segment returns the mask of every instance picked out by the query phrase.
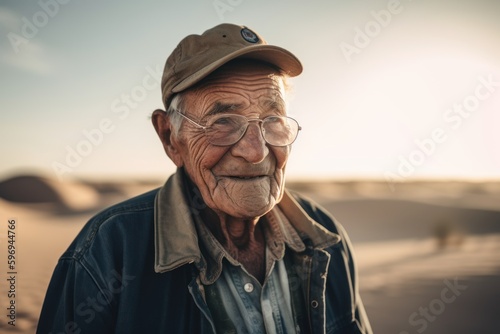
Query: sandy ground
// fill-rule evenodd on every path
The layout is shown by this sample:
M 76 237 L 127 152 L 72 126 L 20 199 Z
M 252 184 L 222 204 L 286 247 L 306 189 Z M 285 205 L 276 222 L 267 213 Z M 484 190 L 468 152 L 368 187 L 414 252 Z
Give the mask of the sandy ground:
M 359 271 L 360 290 L 375 333 L 500 333 L 500 309 L 497 304 L 500 299 L 500 186 L 496 184 L 475 184 L 423 182 L 412 184 L 398 184 L 394 190 L 382 182 L 324 182 L 320 183 L 289 183 L 290 187 L 316 200 L 331 212 L 347 229 L 355 248 Z M 40 193 L 45 189 L 45 196 L 53 202 L 45 203 L 21 203 L 0 199 L 0 271 L 2 278 L 0 285 L 0 309 L 5 310 L 0 317 L 0 333 L 34 333 L 47 285 L 57 260 L 87 220 L 97 211 L 110 204 L 154 188 L 157 184 L 148 183 L 120 184 L 61 184 L 50 180 L 36 179 Z M 16 327 L 8 325 L 7 310 L 8 305 L 7 228 L 9 219 L 16 219 Z M 0 197 L 6 198 L 6 191 L 0 183 Z M 6 188 L 10 192 L 17 187 L 15 183 Z M 23 185 L 19 196 L 30 187 Z M 83 194 L 81 200 L 74 196 L 79 193 Z

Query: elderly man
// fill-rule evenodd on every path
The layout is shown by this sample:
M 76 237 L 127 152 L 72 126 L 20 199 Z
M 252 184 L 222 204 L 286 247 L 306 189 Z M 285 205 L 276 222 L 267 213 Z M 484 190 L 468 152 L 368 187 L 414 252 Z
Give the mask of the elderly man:
M 199 35 L 191 35 L 183 39 L 167 60 L 162 81 L 162 93 L 166 111 L 156 110 L 151 118 L 166 153 L 178 168 L 163 187 L 111 207 L 91 219 L 60 259 L 49 287 L 40 318 L 38 333 L 344 333 L 372 333 L 358 293 L 355 269 L 348 239 L 342 228 L 325 212 L 315 204 L 284 189 L 285 169 L 291 146 L 301 129 L 297 121 L 287 116 L 287 79 L 301 73 L 302 67 L 298 59 L 286 49 L 269 45 L 258 35 L 244 26 L 221 24 Z

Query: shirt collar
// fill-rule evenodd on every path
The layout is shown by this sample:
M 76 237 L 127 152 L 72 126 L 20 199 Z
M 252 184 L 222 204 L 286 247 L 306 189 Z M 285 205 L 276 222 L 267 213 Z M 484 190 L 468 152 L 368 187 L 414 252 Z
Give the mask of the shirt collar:
M 299 235 L 291 225 L 288 220 L 276 205 L 258 224 L 262 224 L 264 234 L 266 242 L 266 272 L 269 270 L 271 265 L 274 261 L 282 259 L 285 253 L 285 245 L 297 252 L 305 251 L 306 247 Z M 194 220 L 197 228 L 200 245 L 203 254 L 200 268 L 200 279 L 203 284 L 210 284 L 214 283 L 222 272 L 224 258 L 228 260 L 232 265 L 239 265 L 239 263 L 221 244 L 210 231 L 198 215 Z
M 155 220 L 154 224 L 155 238 L 155 271 L 159 273 L 169 271 L 189 263 L 193 263 L 201 270 L 205 269 L 206 264 L 201 251 L 195 219 L 200 219 L 201 197 L 196 190 L 194 196 L 188 196 L 183 169 L 178 169 L 176 173 L 169 178 L 163 187 L 158 191 L 155 201 Z M 292 197 L 285 189 L 284 195 L 278 206 L 279 210 L 273 210 L 269 219 L 275 220 L 279 223 L 283 223 L 283 217 L 288 222 L 292 229 L 286 227 L 286 222 L 280 230 L 286 243 L 297 251 L 302 249 L 298 243 L 297 236 L 302 240 L 309 239 L 313 247 L 322 249 L 332 246 L 340 241 L 340 236 L 329 231 L 311 218 Z M 278 230 L 274 226 L 272 233 Z M 277 224 L 268 224 L 272 227 Z

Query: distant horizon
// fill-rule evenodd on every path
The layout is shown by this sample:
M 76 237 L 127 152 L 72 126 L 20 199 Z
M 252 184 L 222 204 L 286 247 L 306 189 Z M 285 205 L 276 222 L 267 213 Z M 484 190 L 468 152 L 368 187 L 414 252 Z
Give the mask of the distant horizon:
M 162 174 L 147 175 L 143 173 L 128 174 L 124 173 L 116 173 L 112 175 L 104 173 L 100 174 L 77 174 L 64 177 L 61 181 L 62 183 L 67 182 L 81 181 L 86 182 L 108 182 L 113 183 L 128 182 L 165 182 L 176 170 Z M 337 182 L 341 183 L 356 182 L 366 182 L 389 183 L 389 181 L 382 177 L 376 177 L 353 175 L 349 176 L 345 175 L 312 175 L 306 176 L 302 175 L 286 175 L 286 181 L 293 182 Z M 463 183 L 500 183 L 500 177 L 496 178 L 483 178 L 449 177 L 430 176 L 426 177 L 413 177 L 398 181 L 393 181 L 396 184 L 427 182 L 446 183 L 460 182 Z M 0 182 L 13 178 L 27 176 L 48 178 L 49 179 L 58 180 L 57 175 L 51 171 L 33 168 L 22 168 L 24 169 L 5 171 L 0 174 Z

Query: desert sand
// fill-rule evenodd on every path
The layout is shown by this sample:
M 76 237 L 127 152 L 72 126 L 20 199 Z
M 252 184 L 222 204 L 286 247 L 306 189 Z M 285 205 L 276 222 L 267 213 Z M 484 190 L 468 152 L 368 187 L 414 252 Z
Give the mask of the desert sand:
M 479 183 L 432 181 L 411 182 L 389 185 L 382 181 L 324 181 L 318 182 L 288 182 L 288 187 L 317 201 L 337 218 L 348 231 L 355 250 L 359 272 L 359 288 L 375 333 L 500 333 L 500 309 L 497 304 L 500 299 L 500 182 Z M 4 310 L 0 320 L 0 333 L 34 333 L 48 282 L 59 257 L 89 218 L 104 207 L 159 186 L 164 181 L 122 182 L 58 181 L 49 176 L 33 175 L 21 175 L 0 182 L 0 270 L 3 275 L 0 284 L 0 309 Z M 7 275 L 8 220 L 15 219 L 16 265 L 16 326 L 8 325 L 7 308 L 9 304 Z

